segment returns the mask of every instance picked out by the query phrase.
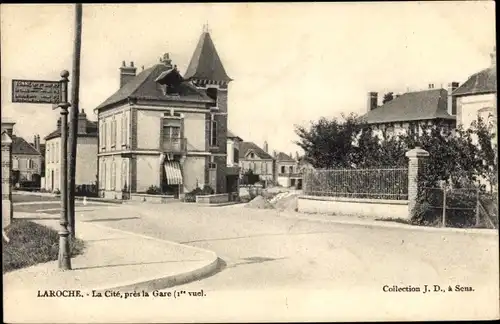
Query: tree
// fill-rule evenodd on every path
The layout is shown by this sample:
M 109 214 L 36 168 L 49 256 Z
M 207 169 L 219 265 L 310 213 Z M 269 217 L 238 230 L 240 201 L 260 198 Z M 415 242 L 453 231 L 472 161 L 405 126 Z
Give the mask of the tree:
M 358 117 L 354 113 L 347 116 L 343 115 L 341 120 L 336 118 L 330 119 L 322 118 L 317 121 L 312 121 L 309 128 L 298 125 L 295 126 L 295 132 L 300 139 L 294 143 L 305 151 L 305 160 L 310 163 L 316 168 L 341 168 L 352 167 L 352 156 L 354 144 L 359 133 L 362 127 Z
M 389 92 L 385 94 L 384 94 L 382 103 L 384 104 L 388 102 L 393 100 L 394 99 L 394 95 L 393 92 Z

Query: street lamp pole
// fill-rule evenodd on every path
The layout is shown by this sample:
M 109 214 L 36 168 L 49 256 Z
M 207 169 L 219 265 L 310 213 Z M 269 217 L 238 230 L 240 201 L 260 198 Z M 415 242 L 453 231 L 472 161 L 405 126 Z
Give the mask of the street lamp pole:
M 64 270 L 71 270 L 71 261 L 69 240 L 68 219 L 67 209 L 68 199 L 68 168 L 67 153 L 68 149 L 67 145 L 68 131 L 68 109 L 70 105 L 68 102 L 68 82 L 69 72 L 65 70 L 61 72 L 61 103 L 57 104 L 60 109 L 61 107 L 60 115 L 61 113 L 61 173 L 61 203 L 60 227 L 59 236 L 59 253 L 58 257 L 59 269 Z

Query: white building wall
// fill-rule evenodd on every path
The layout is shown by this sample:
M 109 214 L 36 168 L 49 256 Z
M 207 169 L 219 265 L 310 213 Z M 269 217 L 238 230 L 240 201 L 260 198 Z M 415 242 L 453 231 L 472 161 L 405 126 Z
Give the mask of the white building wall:
M 206 130 L 205 113 L 183 113 L 184 119 L 184 137 L 187 138 L 187 151 L 206 151 Z
M 183 180 L 184 184 L 184 192 L 186 193 L 191 191 L 196 188 L 197 183 L 199 187 L 203 187 L 205 180 L 205 174 L 206 170 L 205 167 L 205 163 L 206 157 L 200 156 L 187 156 L 182 166 Z

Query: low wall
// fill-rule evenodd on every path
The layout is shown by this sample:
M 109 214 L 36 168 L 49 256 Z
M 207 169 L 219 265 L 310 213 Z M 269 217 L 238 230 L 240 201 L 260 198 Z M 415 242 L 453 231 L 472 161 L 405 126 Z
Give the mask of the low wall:
M 408 200 L 391 200 L 369 199 L 343 198 L 337 197 L 298 196 L 298 211 L 305 213 L 316 213 L 340 215 L 349 215 L 373 218 L 388 219 L 392 218 L 409 219 L 408 204 Z
M 175 201 L 175 197 L 172 195 L 160 195 L 140 194 L 132 193 L 130 196 L 130 200 L 135 201 L 145 202 L 158 203 L 166 203 L 171 201 Z
M 203 204 L 216 204 L 225 203 L 229 201 L 229 196 L 228 192 L 223 194 L 204 195 L 200 195 L 196 196 L 196 203 Z

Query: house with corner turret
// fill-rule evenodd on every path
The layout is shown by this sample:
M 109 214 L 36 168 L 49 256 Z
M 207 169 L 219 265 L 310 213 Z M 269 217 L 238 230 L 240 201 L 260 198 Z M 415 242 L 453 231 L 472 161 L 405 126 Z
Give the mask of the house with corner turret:
M 232 79 L 227 75 L 209 32 L 205 30 L 201 35 L 188 66 L 184 74 L 173 64 L 169 54 L 162 55 L 158 63 L 136 74 L 136 68 L 132 62 L 129 66 L 123 62 L 120 72 L 120 85 L 117 91 L 95 109 L 98 119 L 99 134 L 98 155 L 98 176 L 99 192 L 102 197 L 120 199 L 123 193 L 146 193 L 151 187 L 162 193 L 180 197 L 198 187 L 209 186 L 217 193 L 226 193 L 238 185 L 238 169 L 227 166 L 227 149 L 228 87 Z

